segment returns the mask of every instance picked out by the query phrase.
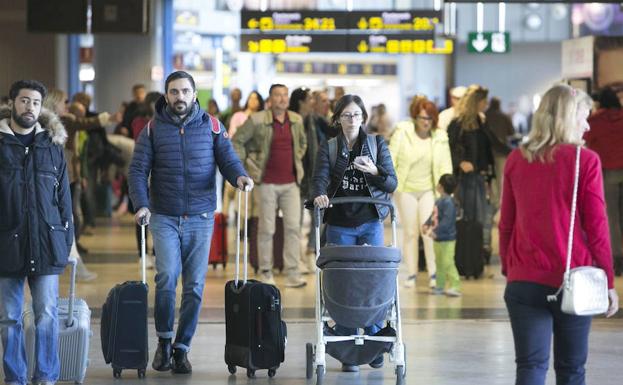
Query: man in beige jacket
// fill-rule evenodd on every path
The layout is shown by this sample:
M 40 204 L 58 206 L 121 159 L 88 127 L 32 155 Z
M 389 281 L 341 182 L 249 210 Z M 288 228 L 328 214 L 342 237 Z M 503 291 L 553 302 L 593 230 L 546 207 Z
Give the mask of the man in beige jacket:
M 307 146 L 302 117 L 287 109 L 289 102 L 287 86 L 275 84 L 270 87 L 269 96 L 270 109 L 252 114 L 249 118 L 237 131 L 233 139 L 233 145 L 249 174 L 258 186 L 260 213 L 258 229 L 258 246 L 259 268 L 263 282 L 274 284 L 272 271 L 273 265 L 273 235 L 275 231 L 275 217 L 279 208 L 283 212 L 284 230 L 284 267 L 287 274 L 286 287 L 303 287 L 306 283 L 301 277 L 298 269 L 300 257 L 300 185 L 304 172 L 302 162 Z

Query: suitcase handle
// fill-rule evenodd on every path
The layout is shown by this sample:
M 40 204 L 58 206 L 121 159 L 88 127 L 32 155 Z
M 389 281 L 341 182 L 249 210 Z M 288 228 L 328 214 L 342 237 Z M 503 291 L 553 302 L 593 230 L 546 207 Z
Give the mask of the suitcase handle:
M 331 198 L 329 202 L 329 207 L 336 205 L 356 203 L 366 204 L 370 204 L 386 206 L 389 208 L 392 228 L 392 247 L 397 247 L 396 213 L 394 205 L 391 200 L 386 200 L 375 198 L 358 196 L 356 197 L 343 197 Z M 313 210 L 314 216 L 314 222 L 316 234 L 316 249 L 318 254 L 320 247 L 320 226 L 322 222 L 322 209 L 314 205 L 313 201 L 305 201 L 305 208 Z
M 141 260 L 142 280 L 143 284 L 146 284 L 146 232 L 146 228 L 145 217 L 143 217 L 142 216 L 140 225 L 141 229 Z
M 245 198 L 244 211 L 244 226 L 243 249 L 243 278 L 244 276 L 243 287 L 246 283 L 248 278 L 248 203 L 249 191 L 245 189 L 244 191 L 240 190 L 238 192 L 238 208 L 237 212 L 236 243 L 236 264 L 235 283 L 235 287 L 238 288 L 239 276 L 240 252 L 241 238 L 240 240 L 242 226 L 241 222 L 242 200 L 243 193 Z
M 69 297 L 68 316 L 66 320 L 66 327 L 71 327 L 74 323 L 73 311 L 75 299 L 76 274 L 77 258 L 73 257 L 68 258 L 68 262 L 71 266 L 70 284 L 69 291 Z

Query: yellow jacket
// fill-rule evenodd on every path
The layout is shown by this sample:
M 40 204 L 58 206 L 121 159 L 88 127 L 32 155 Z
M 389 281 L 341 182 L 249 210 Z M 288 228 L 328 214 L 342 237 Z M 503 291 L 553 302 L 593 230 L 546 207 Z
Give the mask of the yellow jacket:
M 417 139 L 416 135 L 414 122 L 410 120 L 398 123 L 392 135 L 389 148 L 393 161 L 398 180 L 397 192 L 406 192 L 407 179 L 412 167 L 418 167 L 416 161 L 418 157 L 413 148 Z M 436 186 L 440 178 L 443 174 L 452 174 L 453 170 L 449 143 L 447 133 L 440 129 L 435 129 L 431 131 L 432 147 L 432 167 L 431 171 L 432 185 Z M 437 194 L 436 189 L 434 189 L 436 196 Z

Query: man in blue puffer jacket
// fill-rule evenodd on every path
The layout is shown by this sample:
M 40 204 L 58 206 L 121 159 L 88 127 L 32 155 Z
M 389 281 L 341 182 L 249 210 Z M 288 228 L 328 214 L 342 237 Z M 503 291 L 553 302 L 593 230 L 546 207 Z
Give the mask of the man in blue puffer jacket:
M 165 95 L 156 104 L 156 116 L 141 133 L 137 141 L 129 173 L 129 190 L 132 201 L 137 210 L 135 218 L 138 223 L 150 223 L 156 254 L 156 270 L 155 323 L 159 342 L 152 366 L 155 370 L 162 371 L 172 370 L 176 373 L 190 373 L 192 368 L 187 356 L 197 324 L 200 310 L 213 226 L 213 217 L 216 206 L 215 175 L 217 167 L 228 181 L 237 188 L 250 190 L 254 182 L 248 177 L 227 136 L 226 131 L 220 123 L 199 107 L 194 80 L 187 72 L 178 71 L 169 75 L 165 82 Z M 176 295 L 176 283 L 181 272 L 183 288 L 177 333 L 173 344 Z M 148 181 L 151 173 L 151 182 L 148 195 Z

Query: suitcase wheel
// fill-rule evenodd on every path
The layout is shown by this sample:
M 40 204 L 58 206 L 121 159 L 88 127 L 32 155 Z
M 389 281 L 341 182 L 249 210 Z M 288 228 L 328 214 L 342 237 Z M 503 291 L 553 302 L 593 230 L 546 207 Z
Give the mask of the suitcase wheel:
M 254 378 L 255 376 L 255 370 L 251 369 L 248 368 L 247 371 L 247 377 L 250 378 Z
M 113 377 L 117 379 L 121 378 L 122 369 L 118 368 L 113 368 Z
M 144 379 L 146 376 L 146 369 L 139 369 L 137 370 L 138 376 L 139 379 Z
M 270 378 L 274 377 L 276 373 L 276 369 L 269 369 L 268 371 L 268 375 Z
M 228 365 L 228 370 L 230 374 L 235 374 L 237 370 L 236 366 L 234 365 Z

